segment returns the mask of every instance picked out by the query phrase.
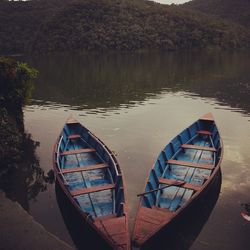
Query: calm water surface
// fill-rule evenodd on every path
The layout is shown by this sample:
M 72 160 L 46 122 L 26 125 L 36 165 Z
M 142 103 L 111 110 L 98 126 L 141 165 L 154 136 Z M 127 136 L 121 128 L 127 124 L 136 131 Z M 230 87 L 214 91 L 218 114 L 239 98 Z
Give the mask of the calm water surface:
M 130 226 L 132 227 L 135 211 L 138 201 L 136 194 L 143 190 L 146 177 L 158 154 L 165 144 L 178 133 L 204 114 L 212 111 L 216 120 L 224 142 L 225 151 L 222 166 L 222 182 L 218 200 L 198 230 L 189 241 L 187 248 L 195 250 L 211 249 L 244 250 L 250 249 L 250 223 L 241 219 L 240 212 L 244 209 L 240 204 L 250 202 L 250 72 L 250 52 L 187 52 L 183 53 L 115 54 L 98 55 L 94 54 L 55 55 L 24 59 L 40 71 L 39 79 L 36 80 L 33 98 L 29 105 L 24 109 L 26 131 L 31 133 L 33 140 L 41 143 L 36 152 L 41 168 L 47 173 L 52 167 L 51 161 L 53 145 L 66 119 L 71 114 L 98 136 L 116 153 L 124 173 L 128 191 L 130 214 Z M 57 204 L 54 184 L 47 184 L 47 190 L 41 192 L 33 199 L 27 198 L 29 205 L 29 211 L 44 227 L 64 240 L 72 244 Z M 185 233 L 182 240 L 185 241 Z

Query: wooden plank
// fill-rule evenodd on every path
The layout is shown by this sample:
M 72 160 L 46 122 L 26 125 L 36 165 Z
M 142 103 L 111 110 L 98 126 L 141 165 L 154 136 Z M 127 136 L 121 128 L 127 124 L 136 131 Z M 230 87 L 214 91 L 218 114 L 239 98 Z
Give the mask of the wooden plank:
M 77 134 L 71 134 L 73 135 L 69 135 L 68 138 L 69 139 L 76 139 L 81 138 L 81 135 Z
M 216 152 L 216 149 L 212 147 L 207 147 L 195 145 L 189 144 L 182 144 L 181 147 L 185 149 L 191 149 L 200 150 L 207 151 Z
M 196 134 L 206 135 L 210 135 L 211 137 L 212 133 L 210 131 L 200 130 L 196 132 L 198 133 Z
M 85 194 L 97 192 L 115 188 L 115 184 L 108 184 L 106 185 L 100 186 L 96 186 L 88 188 L 77 189 L 75 190 L 70 191 L 71 195 L 74 196 Z
M 103 217 L 102 217 L 95 219 L 94 223 L 99 230 L 103 232 L 106 236 L 112 240 L 114 244 L 114 249 L 125 250 L 130 249 L 128 246 L 128 241 L 129 237 L 127 229 L 126 221 L 126 217 L 125 216 L 121 216 L 119 217 L 111 217 L 108 219 L 103 219 Z
M 67 173 L 71 173 L 83 171 L 87 171 L 106 168 L 108 167 L 108 164 L 106 163 L 100 163 L 102 164 L 90 165 L 77 167 L 71 168 L 61 169 L 61 173 L 65 174 Z
M 137 243 L 138 246 L 141 246 L 148 238 L 156 233 L 165 225 L 171 221 L 176 214 L 175 212 L 170 212 L 169 210 L 156 207 L 150 208 L 140 207 L 137 214 L 136 223 L 134 229 L 133 237 L 133 241 Z
M 171 211 L 176 211 L 181 201 L 186 189 L 182 188 L 178 190 L 174 198 L 171 202 L 169 209 Z
M 183 182 L 183 184 L 181 186 L 182 188 L 191 189 L 195 191 L 199 191 L 201 187 L 201 186 L 194 185 L 190 183 Z M 175 183 L 177 180 L 170 179 L 160 178 L 159 177 L 159 181 L 162 185 L 163 184 L 174 186 L 178 186 L 180 185 L 175 185 Z
M 207 165 L 201 164 L 200 164 L 192 162 L 183 161 L 175 160 L 168 160 L 167 163 L 169 164 L 178 165 L 197 168 L 203 169 L 207 169 L 210 170 L 214 169 L 214 165 L 210 164 L 205 164 Z
M 73 150 L 65 151 L 59 154 L 62 156 L 70 155 L 75 154 L 86 153 L 93 152 L 97 151 L 93 148 L 84 148 L 86 149 L 81 149 Z

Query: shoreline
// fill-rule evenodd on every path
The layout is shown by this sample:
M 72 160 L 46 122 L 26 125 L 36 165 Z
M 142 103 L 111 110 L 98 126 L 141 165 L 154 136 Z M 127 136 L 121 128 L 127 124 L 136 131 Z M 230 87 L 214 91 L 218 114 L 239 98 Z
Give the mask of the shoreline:
M 18 202 L 14 202 L 7 198 L 4 192 L 0 189 L 0 220 L 2 225 L 0 234 L 1 240 L 1 249 L 14 249 L 18 250 L 25 249 L 34 249 L 38 250 L 51 249 L 70 250 L 75 249 L 48 231 L 40 224 L 29 214 L 24 210 Z

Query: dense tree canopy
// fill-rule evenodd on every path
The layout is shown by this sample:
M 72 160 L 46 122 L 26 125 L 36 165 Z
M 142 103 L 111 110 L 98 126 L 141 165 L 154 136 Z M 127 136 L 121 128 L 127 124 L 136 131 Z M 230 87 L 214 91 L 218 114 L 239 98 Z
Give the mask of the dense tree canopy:
M 228 48 L 238 48 L 249 47 L 250 43 L 250 31 L 237 24 L 235 24 L 178 6 L 172 6 L 163 5 L 148 1 L 140 0 L 53 0 L 35 0 L 24 2 L 12 2 L 0 1 L 0 53 L 8 53 L 39 52 L 44 53 L 52 51 L 93 50 L 123 50 L 156 49 L 175 50 L 179 49 L 213 47 Z
M 250 28 L 250 1 L 248 0 L 193 0 L 183 5 L 183 7 L 188 8 L 217 16 L 223 18 L 233 21 L 245 26 L 245 27 Z
M 70 0 L 43 0 L 21 1 L 8 1 L 2 0 L 0 3 L 0 54 L 9 54 L 22 53 L 27 50 L 28 47 L 39 27 L 45 20 L 51 16 L 56 12 Z

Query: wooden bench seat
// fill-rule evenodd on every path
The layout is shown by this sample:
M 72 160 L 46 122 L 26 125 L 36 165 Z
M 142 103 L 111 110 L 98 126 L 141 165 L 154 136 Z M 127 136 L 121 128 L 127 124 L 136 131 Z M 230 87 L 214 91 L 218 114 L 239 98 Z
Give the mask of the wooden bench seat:
M 176 182 L 177 184 L 177 180 L 170 179 L 160 178 L 159 177 L 159 182 L 160 184 L 164 184 L 172 186 L 176 186 L 181 187 L 188 189 L 191 189 L 195 191 L 199 191 L 201 187 L 202 186 L 199 186 L 189 183 L 184 182 L 182 185 L 175 185 Z
M 95 152 L 96 150 L 92 148 L 84 148 L 86 149 L 81 149 L 73 150 L 65 151 L 59 154 L 62 156 L 70 155 L 74 154 L 87 153 L 91 152 Z
M 90 165 L 77 167 L 71 168 L 61 169 L 61 173 L 65 174 L 67 173 L 71 173 L 83 171 L 87 171 L 106 168 L 108 167 L 108 164 L 106 163 L 100 163 L 102 164 Z
M 207 151 L 216 152 L 216 149 L 212 147 L 207 147 L 195 145 L 189 144 L 182 144 L 181 147 L 185 149 L 193 149 Z
M 210 170 L 214 169 L 214 165 L 210 164 L 200 164 L 192 162 L 181 161 L 177 160 L 168 160 L 167 163 L 169 164 L 178 165 L 197 168 L 203 169 L 207 169 Z
M 72 191 L 70 191 L 71 195 L 73 196 L 77 196 L 79 195 L 92 193 L 106 190 L 110 189 L 114 189 L 115 188 L 115 184 L 108 184 L 106 185 L 100 186 L 96 186 L 88 188 L 77 189 Z
M 196 132 L 198 133 L 196 134 L 207 135 L 211 136 L 213 134 L 209 131 L 204 130 L 200 130 Z
M 68 138 L 69 139 L 76 139 L 81 138 L 81 135 L 77 134 L 71 134 L 73 135 L 69 135 Z

